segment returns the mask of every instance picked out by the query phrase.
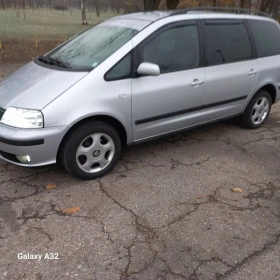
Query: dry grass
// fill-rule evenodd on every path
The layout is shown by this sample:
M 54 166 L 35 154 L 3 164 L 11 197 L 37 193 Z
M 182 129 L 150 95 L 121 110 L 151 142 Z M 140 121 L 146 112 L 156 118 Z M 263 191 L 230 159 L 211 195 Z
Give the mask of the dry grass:
M 0 10 L 0 41 L 9 41 L 14 40 L 18 41 L 23 40 L 34 40 L 35 37 L 39 40 L 65 40 L 97 23 L 116 15 L 112 13 L 101 13 L 101 17 L 96 17 L 95 13 L 87 13 L 89 25 L 81 25 L 81 15 L 80 10 L 76 9 L 65 11 L 61 11 L 45 9 L 35 10 L 27 9 L 19 11 L 15 9 L 7 9 L 5 10 Z

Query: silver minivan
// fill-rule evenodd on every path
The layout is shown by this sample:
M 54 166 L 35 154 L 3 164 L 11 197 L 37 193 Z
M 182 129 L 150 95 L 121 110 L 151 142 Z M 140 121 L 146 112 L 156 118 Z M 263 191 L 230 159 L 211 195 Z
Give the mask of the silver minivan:
M 0 83 L 0 158 L 16 165 L 30 167 L 51 164 L 60 161 L 71 174 L 82 179 L 91 179 L 103 175 L 113 167 L 119 156 L 122 146 L 134 144 L 199 125 L 239 115 L 241 122 L 247 128 L 257 128 L 264 124 L 269 115 L 272 104 L 280 99 L 280 31 L 278 23 L 268 17 L 256 16 L 245 14 L 231 14 L 183 10 L 129 14 L 110 19 L 82 33 L 45 55 L 34 60 L 15 72 Z

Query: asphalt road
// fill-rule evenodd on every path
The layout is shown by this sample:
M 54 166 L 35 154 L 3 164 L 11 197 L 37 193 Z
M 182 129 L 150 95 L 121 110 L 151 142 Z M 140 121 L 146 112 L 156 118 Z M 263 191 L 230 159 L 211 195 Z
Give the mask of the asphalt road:
M 280 103 L 273 107 L 271 115 L 265 126 L 257 130 L 242 129 L 235 120 L 228 121 L 202 127 L 170 137 L 125 149 L 119 162 L 111 173 L 99 180 L 80 181 L 70 176 L 60 167 L 54 166 L 41 168 L 25 169 L 0 161 L 0 279 L 56 279 L 107 280 L 122 279 L 135 280 L 170 279 L 209 280 L 213 279 L 236 280 L 280 280 L 280 142 Z M 0 75 L 6 75 L 14 66 L 4 68 L 2 64 Z M 41 259 L 26 259 L 28 252 L 33 257 L 41 255 Z M 57 185 L 53 190 L 45 188 L 50 183 Z

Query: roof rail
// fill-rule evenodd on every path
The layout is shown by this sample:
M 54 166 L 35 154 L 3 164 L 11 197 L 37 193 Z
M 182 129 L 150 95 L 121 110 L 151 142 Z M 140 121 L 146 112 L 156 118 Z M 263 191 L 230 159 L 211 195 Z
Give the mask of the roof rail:
M 170 16 L 177 15 L 185 14 L 191 11 L 208 11 L 227 12 L 239 14 L 250 14 L 259 15 L 263 16 L 270 17 L 269 14 L 268 14 L 264 12 L 256 11 L 248 9 L 231 7 L 225 7 L 217 6 L 209 7 L 211 6 L 207 6 L 203 7 L 192 7 L 175 11 L 174 12 L 170 14 Z

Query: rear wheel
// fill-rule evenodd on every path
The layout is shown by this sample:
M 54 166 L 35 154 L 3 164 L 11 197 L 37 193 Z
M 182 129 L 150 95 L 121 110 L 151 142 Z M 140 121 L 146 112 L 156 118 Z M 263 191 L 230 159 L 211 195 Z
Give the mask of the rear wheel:
M 119 157 L 121 149 L 121 142 L 118 134 L 114 128 L 105 123 L 97 121 L 93 121 L 88 123 L 87 123 L 80 126 L 71 133 L 66 139 L 62 149 L 62 164 L 67 171 L 73 175 L 81 179 L 93 179 L 101 176 L 107 173 L 115 164 Z
M 247 106 L 244 113 L 241 117 L 241 122 L 244 127 L 253 129 L 262 126 L 266 121 L 270 113 L 272 102 L 271 96 L 268 92 L 264 90 L 260 90 L 252 99 Z

